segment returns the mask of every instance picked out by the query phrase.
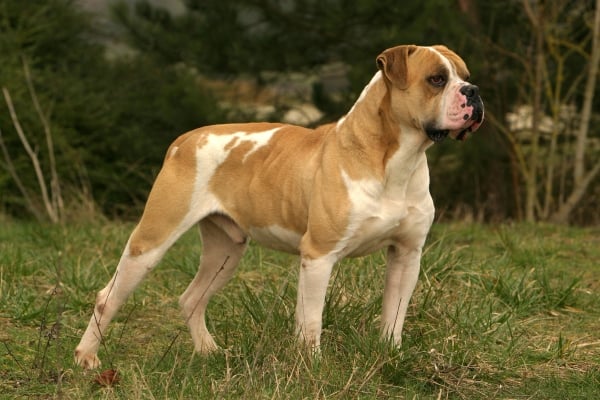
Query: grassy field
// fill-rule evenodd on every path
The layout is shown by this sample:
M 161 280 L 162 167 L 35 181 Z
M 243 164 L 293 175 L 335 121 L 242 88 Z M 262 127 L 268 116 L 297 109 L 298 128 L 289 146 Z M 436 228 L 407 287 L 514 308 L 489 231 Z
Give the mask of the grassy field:
M 394 349 L 377 339 L 384 263 L 382 255 L 345 261 L 334 270 L 326 303 L 321 357 L 313 358 L 295 345 L 293 322 L 298 259 L 251 246 L 232 282 L 210 303 L 208 325 L 223 351 L 207 357 L 193 356 L 190 338 L 176 301 L 195 273 L 201 248 L 196 231 L 187 234 L 134 294 L 113 323 L 100 353 L 102 369 L 116 369 L 120 379 L 112 387 L 97 384 L 97 373 L 74 367 L 72 353 L 88 320 L 96 293 L 110 278 L 132 225 L 118 223 L 86 224 L 66 228 L 0 221 L 0 398 L 131 399 L 189 399 L 193 398 L 296 399 L 400 398 L 419 399 L 600 399 L 600 230 L 523 224 L 491 226 L 456 224 L 436 224 L 426 246 L 420 280 L 408 314 L 402 348 Z

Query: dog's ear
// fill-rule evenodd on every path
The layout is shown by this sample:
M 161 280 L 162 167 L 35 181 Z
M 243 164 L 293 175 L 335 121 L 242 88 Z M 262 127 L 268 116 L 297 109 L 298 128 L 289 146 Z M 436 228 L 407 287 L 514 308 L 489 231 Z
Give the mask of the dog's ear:
M 403 45 L 390 48 L 384 51 L 377 57 L 376 62 L 378 67 L 382 72 L 388 81 L 400 89 L 406 89 L 408 81 L 408 57 L 417 50 L 417 46 L 413 45 Z

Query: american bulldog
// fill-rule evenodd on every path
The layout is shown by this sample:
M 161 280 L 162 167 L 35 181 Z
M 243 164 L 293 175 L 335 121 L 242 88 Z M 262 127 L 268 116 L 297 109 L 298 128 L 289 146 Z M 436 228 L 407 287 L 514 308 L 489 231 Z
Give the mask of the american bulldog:
M 141 220 L 130 236 L 111 280 L 98 294 L 91 319 L 75 351 L 76 362 L 86 368 L 99 367 L 97 352 L 107 326 L 119 308 L 140 282 L 157 264 L 171 245 L 194 224 L 200 225 L 203 251 L 198 272 L 179 300 L 197 352 L 206 353 L 218 348 L 205 323 L 205 313 L 210 297 L 229 282 L 250 238 L 267 247 L 301 255 L 296 312 L 296 329 L 299 339 L 315 350 L 319 347 L 325 295 L 333 265 L 342 258 L 367 255 L 380 249 L 388 250 L 381 322 L 382 335 L 399 345 L 407 307 L 418 278 L 422 248 L 434 217 L 434 206 L 429 190 L 429 175 L 425 150 L 446 137 L 461 139 L 481 126 L 484 113 L 477 86 L 468 83 L 469 73 L 464 61 L 445 46 L 420 47 L 406 44 L 385 50 L 376 59 L 378 70 L 349 112 L 337 122 L 314 129 L 276 123 L 225 124 L 199 128 L 177 138 L 168 149 L 162 168 L 151 190 Z

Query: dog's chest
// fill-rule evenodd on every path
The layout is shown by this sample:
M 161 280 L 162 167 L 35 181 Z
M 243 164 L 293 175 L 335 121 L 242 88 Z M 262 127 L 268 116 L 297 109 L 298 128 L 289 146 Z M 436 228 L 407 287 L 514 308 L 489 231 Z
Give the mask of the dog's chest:
M 353 209 L 349 216 L 349 222 L 346 236 L 340 245 L 343 245 L 342 254 L 350 256 L 360 256 L 369 254 L 393 243 L 401 231 L 409 215 L 408 206 L 404 198 L 400 200 L 383 197 L 384 198 L 355 201 L 353 201 Z
M 357 256 L 368 254 L 392 243 L 395 236 L 402 227 L 409 213 L 409 204 L 406 197 L 406 187 L 399 187 L 387 188 L 377 181 L 373 180 L 366 180 L 354 181 L 344 175 L 344 180 L 346 185 L 351 206 L 350 209 L 345 237 L 340 242 L 341 251 L 344 255 Z

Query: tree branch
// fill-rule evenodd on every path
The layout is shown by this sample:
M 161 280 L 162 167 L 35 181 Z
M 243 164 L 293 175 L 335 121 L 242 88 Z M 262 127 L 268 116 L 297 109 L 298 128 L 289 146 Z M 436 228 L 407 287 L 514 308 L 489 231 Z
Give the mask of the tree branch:
M 26 207 L 35 217 L 39 221 L 43 220 L 43 216 L 33 202 L 29 193 L 22 181 L 17 173 L 16 169 L 3 139 L 2 135 L 2 131 L 0 129 L 0 148 L 2 151 L 6 164 L 6 168 L 9 173 L 13 179 L 19 191 L 23 197 L 26 203 Z
M 57 172 L 53 140 L 49 124 L 47 119 L 41 109 L 34 86 L 33 85 L 29 68 L 25 58 L 23 58 L 23 69 L 29 92 L 36 111 L 43 126 L 45 135 L 49 159 L 49 165 L 51 177 L 50 184 L 52 203 L 52 207 L 55 212 L 58 219 L 60 219 L 64 209 L 64 204 L 61 192 L 60 184 Z
M 576 188 L 580 184 L 584 177 L 585 165 L 585 154 L 587 138 L 592 111 L 593 100 L 596 83 L 596 78 L 600 61 L 600 0 L 596 0 L 596 4 L 593 31 L 592 47 L 590 57 L 589 67 L 584 95 L 584 100 L 581 115 L 581 119 L 577 135 L 575 149 L 574 178 Z
M 34 168 L 35 173 L 40 189 L 46 211 L 52 222 L 58 222 L 58 216 L 53 208 L 48 196 L 48 192 L 43 173 L 38 157 L 31 147 L 25 135 L 14 108 L 10 94 L 6 87 L 3 87 L 2 90 L 6 103 L 9 109 L 10 116 L 16 131 L 29 157 Z
M 553 214 L 551 220 L 556 223 L 567 223 L 570 215 L 575 207 L 579 202 L 581 200 L 590 184 L 600 172 L 600 162 L 596 162 L 593 168 L 585 175 L 580 182 L 571 193 L 567 199 L 561 206 L 556 213 Z

